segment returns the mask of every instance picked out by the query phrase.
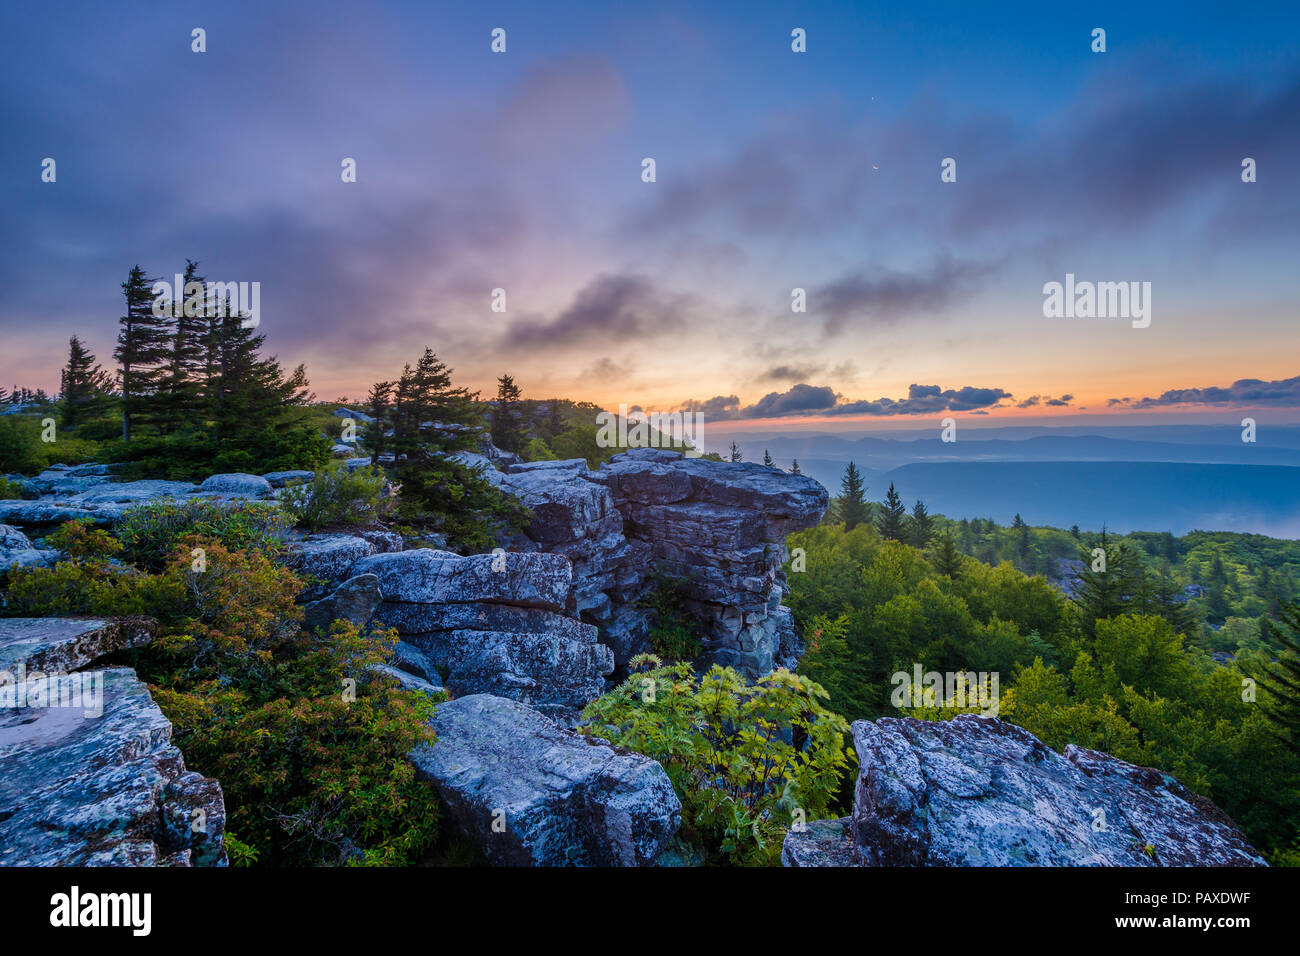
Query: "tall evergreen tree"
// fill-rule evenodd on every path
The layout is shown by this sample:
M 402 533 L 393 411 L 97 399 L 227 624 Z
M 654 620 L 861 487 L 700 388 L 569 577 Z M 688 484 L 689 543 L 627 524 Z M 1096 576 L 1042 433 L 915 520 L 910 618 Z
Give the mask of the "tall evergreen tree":
M 172 330 L 169 353 L 149 418 L 164 435 L 181 428 L 201 426 L 204 418 L 207 382 L 207 360 L 210 314 L 214 307 L 207 294 L 205 278 L 197 273 L 197 261 L 187 259 L 181 289 L 174 290 L 175 297 L 172 304 L 174 326 Z
M 869 512 L 865 497 L 865 484 L 854 462 L 850 461 L 842 477 L 841 491 L 836 508 L 836 516 L 844 525 L 846 533 L 851 530 L 868 520 Z
M 951 528 L 945 528 L 939 537 L 934 556 L 934 564 L 937 571 L 950 579 L 956 580 L 960 571 L 961 557 Z
M 774 467 L 774 462 L 768 450 L 766 448 L 764 451 L 763 464 L 768 467 Z
M 1226 621 L 1229 611 L 1228 595 L 1229 583 L 1227 572 L 1220 553 L 1216 552 L 1210 566 L 1205 608 L 1207 617 L 1218 622 Z
M 792 459 L 792 465 L 791 463 L 790 473 L 793 474 L 798 475 L 802 474 L 799 464 L 797 459 Z
M 1262 623 L 1263 637 L 1280 648 L 1276 661 L 1268 671 L 1256 675 L 1258 682 L 1270 692 L 1271 700 L 1265 714 L 1276 729 L 1277 734 L 1292 748 L 1300 747 L 1300 604 L 1288 604 L 1281 609 L 1277 623 L 1264 619 Z
M 391 428 L 390 404 L 392 400 L 394 382 L 382 381 L 372 385 L 366 401 L 368 413 L 373 420 L 366 424 L 361 443 L 362 448 L 370 452 L 372 466 L 378 465 L 381 456 L 385 454 Z
M 67 427 L 75 427 L 94 415 L 101 408 L 112 386 L 111 376 L 98 365 L 94 355 L 88 351 L 76 335 L 70 337 L 68 361 L 61 374 L 62 423 Z
M 907 510 L 901 498 L 896 491 L 893 483 L 891 482 L 880 514 L 877 519 L 877 528 L 882 537 L 887 540 L 904 541 Z
M 1086 546 L 1080 549 L 1079 558 L 1082 563 L 1074 589 L 1073 601 L 1078 611 L 1081 629 L 1090 638 L 1094 637 L 1096 622 L 1124 613 L 1128 610 L 1126 587 L 1132 582 L 1131 551 L 1111 540 L 1104 525 L 1096 546 L 1102 553 L 1096 556 Z
M 226 308 L 208 344 L 218 370 L 209 392 L 210 435 L 216 446 L 216 464 L 226 468 L 245 468 L 261 461 L 270 449 L 282 449 L 281 454 L 292 455 L 294 446 L 320 445 L 317 432 L 305 424 L 306 406 L 312 399 L 304 366 L 300 365 L 286 376 L 275 356 L 263 357 L 259 354 L 265 338 L 244 323 L 243 317 Z
M 730 446 L 729 459 L 732 462 L 741 462 L 743 458 L 741 451 L 738 445 L 733 441 Z
M 122 287 L 126 303 L 126 311 L 119 321 L 119 332 L 114 356 L 121 368 L 120 377 L 122 404 L 123 440 L 130 440 L 132 420 L 148 414 L 151 401 L 157 393 L 170 355 L 172 335 L 172 319 L 168 315 L 154 315 L 152 287 L 154 283 L 137 265 L 131 269 Z
M 503 374 L 498 380 L 498 390 L 496 400 L 490 416 L 492 441 L 495 446 L 510 453 L 518 453 L 526 441 L 526 431 L 521 408 L 521 391 L 510 374 Z
M 912 546 L 921 549 L 925 549 L 933 535 L 933 527 L 934 521 L 923 501 L 919 499 L 915 501 L 910 520 L 907 525 L 907 539 Z

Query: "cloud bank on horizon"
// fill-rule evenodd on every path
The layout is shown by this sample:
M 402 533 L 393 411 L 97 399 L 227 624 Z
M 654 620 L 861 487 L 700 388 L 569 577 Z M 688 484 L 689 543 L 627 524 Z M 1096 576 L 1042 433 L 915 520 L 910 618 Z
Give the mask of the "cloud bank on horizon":
M 316 4 L 278 0 L 172 9 L 83 3 L 12 11 L 1 44 L 4 196 L 0 379 L 55 389 L 68 335 L 79 334 L 107 362 L 121 309 L 119 284 L 132 264 L 167 276 L 195 257 L 210 278 L 260 281 L 267 342 L 290 364 L 306 363 L 317 393 L 358 395 L 430 345 L 474 388 L 510 371 L 528 394 L 701 411 L 718 419 L 896 418 L 944 412 L 999 416 L 1238 407 L 1300 409 L 1293 357 L 1299 353 L 1300 221 L 1300 51 L 1276 41 L 1300 26 L 1295 6 L 1265 4 L 1238 18 L 1184 4 L 1100 5 L 1088 15 L 1109 31 L 1106 54 L 1089 50 L 1092 23 L 1026 3 L 992 25 L 982 13 L 924 1 L 884 11 L 823 2 L 784 12 L 725 2 L 617 10 L 581 2 L 483 13 L 395 1 L 356 15 L 322 13 Z M 1069 273 L 1091 281 L 1151 282 L 1153 322 L 1044 318 L 1042 287 Z M 490 52 L 489 30 L 508 30 L 507 53 Z M 207 28 L 208 52 L 190 52 L 193 26 Z M 40 182 L 42 158 L 58 159 L 58 182 Z M 807 53 L 790 51 L 794 26 L 807 30 Z M 357 182 L 340 182 L 342 158 L 356 159 Z M 1243 156 L 1258 162 L 1257 182 L 1241 181 Z M 956 182 L 941 181 L 943 159 L 956 159 Z M 655 182 L 642 181 L 643 158 L 656 159 Z M 507 311 L 492 312 L 494 289 L 506 290 Z M 803 290 L 807 311 L 792 312 L 793 289 Z

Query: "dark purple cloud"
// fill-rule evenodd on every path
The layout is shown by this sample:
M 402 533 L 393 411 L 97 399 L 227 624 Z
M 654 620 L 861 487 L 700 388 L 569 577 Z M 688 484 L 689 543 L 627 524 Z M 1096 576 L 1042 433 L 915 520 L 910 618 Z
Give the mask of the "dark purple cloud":
M 1300 407 L 1300 376 L 1274 381 L 1265 381 L 1257 379 L 1241 379 L 1226 387 L 1206 387 L 1167 390 L 1157 397 L 1146 397 L 1135 401 L 1130 398 L 1110 399 L 1107 405 L 1143 409 L 1175 405 L 1206 405 L 1280 407 Z
M 844 402 L 831 387 L 797 384 L 785 392 L 768 393 L 752 405 L 743 407 L 736 396 L 719 396 L 703 401 L 689 401 L 683 405 L 683 410 L 701 412 L 714 420 L 772 418 L 824 415 L 851 415 L 884 416 L 926 414 L 941 412 L 972 412 L 997 406 L 999 402 L 1012 397 L 1011 393 L 999 388 L 965 386 L 957 389 L 945 389 L 936 385 L 910 385 L 907 399 L 885 398 Z

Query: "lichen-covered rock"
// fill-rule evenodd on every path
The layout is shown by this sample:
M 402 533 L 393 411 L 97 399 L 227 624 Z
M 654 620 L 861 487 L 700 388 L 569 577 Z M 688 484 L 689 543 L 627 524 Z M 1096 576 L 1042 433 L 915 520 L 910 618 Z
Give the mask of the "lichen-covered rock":
M 1172 776 L 1071 745 L 1059 755 L 1023 728 L 992 718 L 964 714 L 948 722 L 927 722 L 905 717 L 854 722 L 852 729 L 860 766 L 851 825 L 855 855 L 862 865 L 909 866 L 1251 866 L 1267 864 L 1225 814 L 1206 799 L 1186 790 Z
M 120 516 L 120 511 L 112 509 L 105 510 L 85 507 L 50 498 L 33 500 L 22 499 L 0 500 L 0 522 L 27 527 L 53 525 L 86 518 L 96 524 L 105 524 L 115 520 Z
M 642 603 L 658 569 L 683 583 L 685 613 L 696 620 L 705 642 L 704 662 L 730 665 L 754 678 L 796 662 L 803 649 L 788 610 L 780 604 L 786 590 L 782 570 L 785 534 L 818 523 L 829 501 L 825 489 L 813 480 L 756 464 L 722 463 L 689 458 L 670 450 L 638 449 L 618 455 L 594 472 L 581 460 L 512 465 L 500 484 L 530 508 L 534 516 L 523 538 L 510 540 L 511 547 L 528 547 L 568 557 L 575 571 L 568 611 L 601 628 L 601 641 L 613 648 L 618 665 L 651 648 L 649 615 Z
M 857 865 L 849 817 L 829 820 L 808 821 L 801 830 L 790 829 L 783 842 L 781 856 L 782 865 L 786 867 L 840 867 Z
M 217 865 L 224 863 L 223 842 L 225 811 L 219 783 L 186 770 L 181 752 L 171 745 L 171 726 L 131 669 L 119 668 L 72 675 L 81 681 L 99 681 L 103 712 L 88 717 L 85 706 L 0 707 L 0 865 L 46 866 Z
M 283 488 L 293 483 L 313 481 L 316 472 L 304 470 L 289 470 L 268 473 L 261 476 L 273 489 Z
M 372 574 L 362 574 L 347 579 L 325 597 L 304 605 L 304 627 L 309 629 L 320 628 L 328 629 L 335 620 L 346 620 L 363 627 L 370 621 L 381 599 L 378 578 Z
M 385 600 L 431 604 L 492 602 L 560 611 L 564 609 L 572 579 L 570 562 L 560 555 L 515 553 L 481 554 L 462 557 L 449 552 L 430 549 L 416 549 L 395 553 L 375 555 L 357 562 L 352 568 L 352 574 L 376 574 Z
M 358 535 L 343 533 L 319 533 L 286 542 L 283 560 L 286 566 L 302 574 L 331 584 L 340 582 L 353 575 L 351 569 L 361 559 L 376 553 L 378 549 L 374 543 Z
M 0 574 L 13 567 L 28 567 L 45 565 L 55 553 L 35 549 L 26 535 L 16 528 L 9 525 L 0 524 Z
M 260 476 L 242 473 L 227 473 L 213 475 L 204 480 L 199 487 L 200 492 L 210 494 L 254 498 L 268 497 L 272 491 L 272 485 L 268 479 Z
M 0 618 L 0 670 L 14 674 L 21 662 L 29 675 L 36 672 L 69 672 L 86 666 L 102 656 L 116 651 L 143 646 L 153 639 L 154 624 L 149 618 L 135 617 L 110 619 L 98 618 L 52 618 Z
M 522 704 L 489 695 L 472 695 L 439 705 L 432 723 L 438 738 L 433 746 L 420 748 L 411 756 L 418 775 L 436 785 L 451 823 L 480 847 L 485 858 L 494 865 L 537 866 L 636 866 L 652 864 L 680 825 L 680 804 L 663 769 L 652 759 L 623 751 L 566 730 Z

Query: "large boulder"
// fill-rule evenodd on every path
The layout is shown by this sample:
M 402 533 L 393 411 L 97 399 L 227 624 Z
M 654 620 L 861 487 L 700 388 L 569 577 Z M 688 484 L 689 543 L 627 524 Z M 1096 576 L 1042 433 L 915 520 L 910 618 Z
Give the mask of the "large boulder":
M 268 479 L 260 476 L 242 473 L 228 473 L 213 475 L 204 480 L 199 487 L 199 491 L 206 494 L 253 498 L 261 498 L 269 496 L 272 491 L 272 485 Z
M 378 578 L 371 574 L 361 574 L 348 579 L 323 598 L 305 604 L 303 626 L 309 629 L 320 628 L 328 629 L 335 620 L 347 620 L 359 626 L 365 626 L 371 619 L 381 600 Z
M 309 482 L 313 480 L 316 472 L 304 470 L 289 470 L 268 473 L 261 476 L 274 489 L 283 488 L 291 484 L 302 482 Z
M 418 775 L 436 785 L 452 824 L 477 844 L 486 859 L 494 865 L 537 866 L 583 865 L 600 866 L 636 866 L 652 864 L 680 825 L 680 804 L 664 771 L 657 762 L 566 730 L 520 703 L 488 695 L 472 695 L 439 705 L 432 722 L 438 740 L 411 755 Z
M 91 866 L 218 865 L 224 863 L 223 842 L 225 811 L 219 783 L 186 770 L 182 755 L 171 743 L 171 726 L 131 669 L 119 668 L 63 676 L 63 681 L 76 681 L 81 696 L 74 706 L 0 706 L 0 865 L 47 866 Z M 37 701 L 35 680 L 1 689 L 0 693 L 18 693 L 29 705 Z
M 1127 763 L 1102 753 L 1070 746 L 1059 755 L 1023 728 L 989 717 L 962 715 L 950 721 L 930 722 L 907 718 L 885 718 L 851 725 L 860 766 L 847 843 L 857 864 L 881 866 L 1255 866 L 1267 864 L 1225 813 L 1163 772 Z M 786 849 L 791 863 L 817 855 L 807 835 L 792 835 Z M 843 852 L 845 843 L 829 840 L 833 852 Z
M 0 672 L 16 673 L 21 663 L 29 675 L 38 672 L 67 672 L 79 669 L 112 652 L 143 646 L 153 639 L 154 623 L 151 619 L 140 617 L 110 619 L 96 618 L 0 618 Z
M 572 576 L 570 562 L 562 556 L 542 553 L 515 553 L 481 554 L 464 557 L 432 549 L 416 549 L 395 553 L 375 555 L 357 562 L 352 568 L 352 574 L 376 574 L 385 600 L 431 604 L 489 602 L 562 611 L 565 607 Z
M 0 524 L 0 574 L 13 567 L 28 567 L 45 565 L 54 553 L 36 550 L 26 535 L 16 528 L 9 525 Z
M 318 533 L 290 540 L 286 544 L 283 560 L 288 567 L 304 575 L 329 584 L 338 583 L 352 576 L 352 568 L 359 561 L 382 550 L 375 542 L 359 535 L 344 533 Z
M 797 662 L 802 647 L 788 610 L 780 604 L 787 588 L 782 570 L 785 534 L 817 524 L 828 505 L 827 492 L 817 481 L 761 465 L 691 459 L 668 449 L 636 449 L 616 456 L 594 472 L 581 459 L 511 465 L 500 484 L 530 508 L 533 517 L 523 537 L 510 541 L 511 546 L 560 554 L 572 561 L 575 576 L 568 611 L 601 628 L 601 641 L 610 646 L 620 667 L 636 654 L 650 649 L 650 616 L 643 601 L 659 569 L 683 583 L 684 613 L 695 621 L 704 643 L 704 663 L 722 663 L 754 678 Z

